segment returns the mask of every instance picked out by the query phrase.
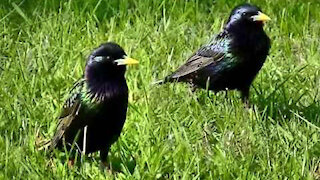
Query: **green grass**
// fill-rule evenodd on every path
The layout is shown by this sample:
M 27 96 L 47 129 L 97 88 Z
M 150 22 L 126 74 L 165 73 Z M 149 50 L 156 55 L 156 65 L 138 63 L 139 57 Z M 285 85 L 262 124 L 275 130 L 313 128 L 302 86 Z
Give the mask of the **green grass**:
M 232 8 L 243 1 L 215 0 L 191 0 L 186 2 L 175 0 L 160 1 L 126 0 L 72 1 L 42 0 L 5 0 L 0 3 L 0 179 L 54 179 L 85 178 L 100 179 L 104 178 L 135 179 L 229 179 L 309 179 L 320 177 L 320 31 L 320 2 L 316 0 L 252 0 L 251 2 L 260 6 L 272 19 L 265 28 L 272 41 L 271 51 L 263 68 L 255 80 L 251 90 L 251 101 L 255 106 L 250 110 L 245 110 L 237 92 L 209 94 L 203 89 L 191 95 L 186 84 L 171 84 L 154 87 L 149 84 L 173 71 L 203 44 L 208 42 L 213 35 L 220 31 Z M 110 155 L 111 161 L 119 169 L 111 174 L 101 171 L 99 167 L 99 156 L 95 153 L 90 157 L 82 157 L 78 166 L 68 168 L 64 155 L 59 153 L 50 161 L 47 153 L 36 150 L 35 143 L 39 138 L 49 139 L 53 135 L 59 113 L 68 92 L 74 82 L 82 76 L 86 57 L 94 47 L 105 41 L 114 41 L 123 46 L 128 54 L 141 61 L 139 67 L 129 68 L 126 75 L 130 92 L 127 120 L 120 139 L 113 145 Z

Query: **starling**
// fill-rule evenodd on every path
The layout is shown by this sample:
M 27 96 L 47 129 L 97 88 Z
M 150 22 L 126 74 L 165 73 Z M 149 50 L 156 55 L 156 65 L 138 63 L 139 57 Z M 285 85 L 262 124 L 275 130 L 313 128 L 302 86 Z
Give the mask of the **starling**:
M 63 107 L 58 126 L 55 134 L 50 142 L 50 150 L 56 148 L 63 149 L 66 145 L 69 149 L 72 145 L 81 152 L 86 154 L 100 151 L 101 162 L 106 165 L 109 148 L 119 137 L 125 121 L 128 102 L 128 89 L 125 77 L 126 65 L 139 63 L 137 61 L 128 57 L 122 48 L 117 44 L 108 42 L 95 49 L 88 59 L 86 64 L 83 78 L 77 82 L 71 90 L 70 95 Z
M 269 52 L 270 46 L 270 40 L 263 29 L 264 22 L 270 20 L 268 16 L 262 13 L 259 7 L 249 4 L 244 4 L 234 8 L 226 24 L 221 32 L 213 38 L 211 42 L 201 48 L 187 60 L 187 62 L 170 75 L 155 84 L 162 84 L 168 82 L 185 82 L 190 84 L 196 88 L 198 87 L 211 90 L 217 92 L 222 90 L 235 89 L 241 91 L 242 99 L 248 106 L 249 90 L 250 86 L 256 75 L 263 65 Z

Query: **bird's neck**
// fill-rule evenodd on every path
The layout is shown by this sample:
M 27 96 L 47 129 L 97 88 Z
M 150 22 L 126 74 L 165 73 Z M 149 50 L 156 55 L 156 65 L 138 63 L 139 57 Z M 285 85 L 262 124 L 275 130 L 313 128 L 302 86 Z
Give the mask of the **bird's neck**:
M 115 98 L 122 95 L 126 95 L 128 92 L 128 90 L 124 74 L 114 73 L 106 71 L 104 72 L 103 73 L 89 68 L 87 68 L 85 74 L 85 80 L 86 78 L 88 92 L 91 96 L 91 98 L 95 98 L 100 101 L 112 98 Z
M 247 59 L 251 59 L 252 57 L 250 56 L 255 56 L 258 54 L 267 54 L 269 49 L 269 39 L 265 33 L 262 28 L 251 28 L 241 29 L 237 27 L 234 27 L 229 29 L 225 29 L 226 32 L 231 40 L 230 44 L 230 48 L 233 54 Z

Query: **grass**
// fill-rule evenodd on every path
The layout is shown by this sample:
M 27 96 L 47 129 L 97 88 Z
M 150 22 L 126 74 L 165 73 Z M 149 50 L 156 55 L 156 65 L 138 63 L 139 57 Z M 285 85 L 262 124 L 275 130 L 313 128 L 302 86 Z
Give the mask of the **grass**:
M 208 42 L 213 35 L 220 31 L 232 8 L 243 1 L 211 0 L 170 1 L 142 0 L 57 1 L 53 0 L 35 1 L 8 0 L 0 2 L 0 132 L 0 179 L 78 179 L 82 178 L 91 179 L 218 179 L 313 179 L 320 178 L 320 45 L 319 41 L 320 27 L 319 0 L 273 0 L 252 0 L 251 2 L 260 6 L 272 19 L 265 28 L 272 41 L 272 46 L 270 55 L 251 88 L 251 100 L 254 106 L 251 110 L 245 110 L 237 92 L 209 94 L 203 89 L 191 95 L 186 84 L 173 84 L 155 87 L 149 84 L 173 71 L 203 44 Z M 129 68 L 126 75 L 130 92 L 127 120 L 120 139 L 113 145 L 110 155 L 111 161 L 119 170 L 109 174 L 99 169 L 99 157 L 96 153 L 89 157 L 81 157 L 81 165 L 68 169 L 64 153 L 57 153 L 50 162 L 47 153 L 36 150 L 35 143 L 39 138 L 49 138 L 53 135 L 59 113 L 68 92 L 74 82 L 82 76 L 86 57 L 92 49 L 106 41 L 114 41 L 123 46 L 129 55 L 141 61 L 139 67 Z

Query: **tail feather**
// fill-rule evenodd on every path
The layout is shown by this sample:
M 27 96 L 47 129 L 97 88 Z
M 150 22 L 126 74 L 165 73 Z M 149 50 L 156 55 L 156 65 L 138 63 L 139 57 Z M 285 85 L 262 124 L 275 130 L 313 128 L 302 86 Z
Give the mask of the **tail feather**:
M 158 80 L 151 83 L 151 85 L 162 85 L 168 82 L 173 82 L 174 79 L 172 79 L 172 75 L 168 75 L 170 76 L 167 76 L 161 80 Z
M 152 85 L 161 85 L 165 83 L 165 80 L 157 80 L 159 81 L 155 81 L 150 84 Z

